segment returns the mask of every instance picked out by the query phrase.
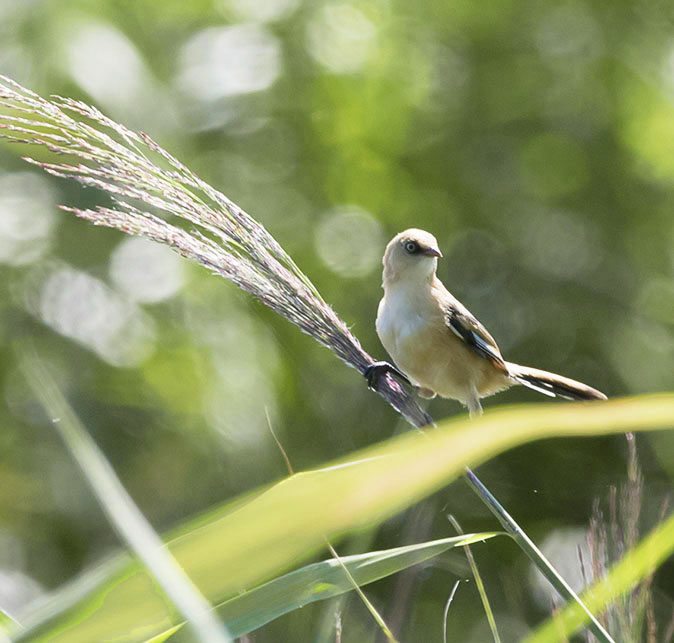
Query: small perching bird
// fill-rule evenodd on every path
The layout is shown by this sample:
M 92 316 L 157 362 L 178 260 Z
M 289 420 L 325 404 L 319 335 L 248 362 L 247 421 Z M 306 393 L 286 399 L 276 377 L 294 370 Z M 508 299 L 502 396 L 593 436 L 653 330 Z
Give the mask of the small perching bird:
M 472 415 L 482 412 L 480 400 L 519 383 L 549 396 L 578 400 L 607 399 L 604 394 L 580 382 L 555 374 L 505 361 L 494 339 L 482 325 L 445 287 L 436 275 L 437 261 L 442 255 L 434 236 L 420 229 L 408 229 L 395 236 L 388 244 L 383 259 L 383 282 L 384 296 L 379 304 L 376 327 L 379 338 L 397 366 L 418 390 L 421 396 L 431 398 L 436 395 L 457 400 L 464 404 Z M 374 378 L 383 369 L 394 370 L 389 364 L 378 362 L 369 375 Z

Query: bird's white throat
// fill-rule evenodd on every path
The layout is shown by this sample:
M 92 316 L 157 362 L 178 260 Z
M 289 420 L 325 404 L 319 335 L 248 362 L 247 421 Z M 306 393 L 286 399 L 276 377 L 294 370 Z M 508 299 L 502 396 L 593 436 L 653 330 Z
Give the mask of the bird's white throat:
M 396 264 L 388 263 L 384 265 L 382 286 L 387 293 L 391 287 L 400 287 L 412 290 L 428 286 L 431 282 L 435 274 L 437 267 L 437 258 L 425 258 L 414 261 L 396 262 Z

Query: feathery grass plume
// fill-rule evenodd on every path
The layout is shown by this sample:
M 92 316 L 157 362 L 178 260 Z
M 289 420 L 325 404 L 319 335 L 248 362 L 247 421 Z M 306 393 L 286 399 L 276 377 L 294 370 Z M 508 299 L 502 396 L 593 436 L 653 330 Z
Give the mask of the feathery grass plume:
M 170 246 L 181 255 L 196 261 L 213 272 L 227 278 L 296 325 L 362 374 L 375 361 L 362 348 L 345 324 L 322 298 L 314 286 L 266 229 L 234 203 L 201 179 L 144 133 L 137 133 L 110 119 L 93 107 L 81 102 L 57 96 L 45 99 L 8 78 L 0 75 L 0 104 L 8 113 L 0 113 L 0 136 L 13 142 L 40 145 L 61 156 L 75 157 L 75 165 L 67 162 L 50 163 L 24 158 L 55 176 L 72 179 L 105 192 L 112 198 L 113 207 L 98 206 L 94 209 L 62 208 L 97 225 L 118 229 L 128 234 L 143 236 Z M 433 421 L 389 372 L 376 382 L 377 391 L 414 426 L 421 427 Z M 186 230 L 147 210 L 147 206 L 156 211 L 198 227 Z M 151 157 L 167 167 L 160 167 Z
M 585 583 L 595 582 L 606 576 L 611 565 L 620 559 L 638 543 L 642 504 L 644 499 L 644 482 L 637 455 L 636 436 L 632 433 L 627 433 L 628 454 L 626 482 L 618 490 L 615 485 L 610 488 L 608 496 L 608 519 L 605 518 L 599 497 L 595 499 L 587 538 L 590 557 L 589 580 L 582 556 L 580 562 Z M 653 571 L 629 592 L 610 603 L 603 614 L 599 617 L 606 627 L 619 634 L 617 640 L 621 643 L 634 643 L 641 641 L 648 643 L 666 643 L 671 641 L 674 628 L 674 612 L 664 628 L 664 634 L 661 639 L 655 616 L 655 605 L 653 587 Z M 665 520 L 670 499 L 665 496 L 660 509 L 659 524 Z M 596 639 L 588 632 L 587 643 L 593 643 Z

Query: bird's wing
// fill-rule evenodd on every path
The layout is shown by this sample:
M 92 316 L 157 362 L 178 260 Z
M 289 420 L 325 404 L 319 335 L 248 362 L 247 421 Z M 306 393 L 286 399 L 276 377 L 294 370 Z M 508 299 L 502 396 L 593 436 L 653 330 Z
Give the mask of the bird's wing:
M 448 328 L 467 345 L 467 347 L 481 357 L 490 360 L 500 371 L 509 372 L 494 339 L 479 321 L 457 301 L 445 305 L 445 320 Z

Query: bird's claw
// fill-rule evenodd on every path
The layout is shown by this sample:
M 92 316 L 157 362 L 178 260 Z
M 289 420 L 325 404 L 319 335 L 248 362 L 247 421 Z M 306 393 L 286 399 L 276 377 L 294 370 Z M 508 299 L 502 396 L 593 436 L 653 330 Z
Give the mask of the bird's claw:
M 379 361 L 373 363 L 366 368 L 363 374 L 367 381 L 370 389 L 377 391 L 380 378 L 386 373 L 389 373 L 407 384 L 411 385 L 410 380 L 399 370 L 391 364 L 385 361 Z

